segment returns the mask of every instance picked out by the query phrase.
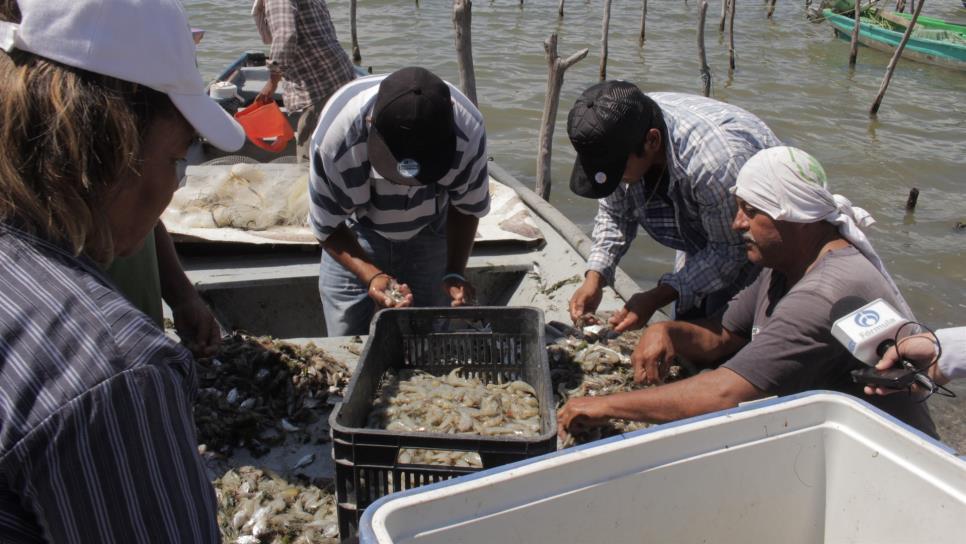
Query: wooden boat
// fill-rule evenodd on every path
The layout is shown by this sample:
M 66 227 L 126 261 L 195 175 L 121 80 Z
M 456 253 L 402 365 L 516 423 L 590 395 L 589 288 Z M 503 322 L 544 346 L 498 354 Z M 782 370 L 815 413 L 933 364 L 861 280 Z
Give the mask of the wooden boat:
M 186 229 L 169 219 L 177 212 L 170 208 L 163 217 L 176 242 L 186 273 L 209 302 L 224 327 L 291 340 L 325 342 L 320 338 L 326 336 L 318 290 L 320 248 L 306 226 L 300 233 L 261 231 L 245 232 L 241 229 Z M 498 165 L 490 161 L 492 212 L 482 223 L 466 272 L 468 279 L 476 285 L 480 304 L 498 306 L 532 306 L 544 310 L 547 320 L 568 321 L 568 299 L 582 279 L 592 242 L 577 226 Z M 265 175 L 273 175 L 304 183 L 308 167 L 295 165 L 292 148 L 274 157 L 249 144 L 238 154 L 225 156 L 212 147 L 199 143 L 189 152 L 188 185 L 179 190 L 179 194 L 194 184 L 229 175 L 233 165 L 243 164 Z M 234 83 L 242 101 L 250 101 L 261 89 L 268 75 L 263 54 L 245 53 L 215 80 Z M 616 310 L 640 288 L 625 272 L 618 270 L 614 289 L 606 289 L 601 310 Z M 528 236 L 506 230 L 506 216 L 526 212 Z M 503 204 L 496 206 L 497 196 Z
M 318 291 L 320 251 L 316 242 L 303 243 L 274 239 L 266 232 L 229 232 L 227 239 L 179 231 L 169 224 L 188 276 L 205 297 L 224 326 L 299 343 L 312 341 L 330 356 L 354 369 L 363 338 L 326 338 Z M 530 215 L 539 235 L 537 240 L 504 239 L 478 240 L 467 266 L 467 277 L 477 286 L 481 303 L 497 306 L 533 306 L 545 311 L 545 321 L 568 321 L 567 306 L 571 293 L 581 279 L 592 242 L 575 224 L 492 161 L 489 167 L 492 185 L 507 188 Z M 330 444 L 300 441 L 295 435 L 286 436 L 285 441 L 257 459 L 247 450 L 239 448 L 227 460 L 228 466 L 253 465 L 283 474 L 309 456 L 316 460 L 298 470 L 311 479 L 332 479 L 335 470 Z M 306 167 L 293 164 L 291 153 L 273 157 L 252 146 L 238 155 L 222 156 L 201 143 L 190 151 L 189 186 L 193 179 L 222 175 L 244 162 L 258 171 L 290 178 L 297 184 Z M 253 98 L 265 82 L 264 56 L 245 54 L 218 78 L 222 81 L 234 81 L 243 100 Z M 618 310 L 640 287 L 619 269 L 614 289 L 605 289 L 601 309 Z M 716 436 L 730 441 L 732 434 L 727 428 Z M 700 483 L 677 485 L 677 489 L 697 489 Z M 768 441 L 769 426 L 748 426 L 761 429 Z M 673 424 L 667 434 L 672 437 L 678 433 Z M 723 447 L 734 454 L 745 449 Z M 734 418 L 734 414 L 725 414 L 723 421 Z M 324 434 L 324 419 L 317 431 Z M 749 456 L 748 463 L 752 465 L 757 457 Z
M 915 30 L 903 50 L 903 57 L 915 61 L 960 70 L 966 70 L 966 27 L 950 23 L 937 19 L 920 17 L 917 21 L 917 26 L 922 30 Z M 892 14 L 883 10 L 869 9 L 861 17 L 858 41 L 864 45 L 891 54 L 901 41 L 908 23 L 902 24 L 906 19 L 900 14 Z M 840 15 L 826 8 L 823 12 L 839 37 L 850 40 L 855 20 L 850 16 Z
M 942 19 L 920 15 L 916 21 L 917 26 L 929 29 L 953 32 L 961 35 L 966 39 L 966 25 L 946 21 Z M 877 11 L 878 16 L 888 19 L 891 22 L 906 28 L 912 18 L 912 14 L 908 13 L 893 12 L 884 10 Z

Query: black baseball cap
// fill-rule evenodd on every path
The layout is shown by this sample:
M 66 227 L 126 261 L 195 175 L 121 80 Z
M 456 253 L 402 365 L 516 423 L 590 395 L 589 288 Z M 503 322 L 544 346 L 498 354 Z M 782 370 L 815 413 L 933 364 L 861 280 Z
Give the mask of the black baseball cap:
M 569 137 L 577 153 L 577 157 L 570 180 L 570 188 L 576 195 L 597 199 L 610 195 L 621 181 L 629 155 L 637 151 L 652 122 L 652 109 L 647 106 L 649 101 L 636 85 L 625 81 L 616 80 L 599 83 L 589 88 L 578 98 L 569 114 L 567 128 Z
M 370 163 L 380 175 L 393 182 L 408 185 L 434 184 L 451 169 L 456 151 L 456 137 L 453 108 L 449 86 L 441 79 L 427 70 L 419 67 L 407 67 L 390 74 L 381 82 L 372 114 L 372 121 L 367 143 Z

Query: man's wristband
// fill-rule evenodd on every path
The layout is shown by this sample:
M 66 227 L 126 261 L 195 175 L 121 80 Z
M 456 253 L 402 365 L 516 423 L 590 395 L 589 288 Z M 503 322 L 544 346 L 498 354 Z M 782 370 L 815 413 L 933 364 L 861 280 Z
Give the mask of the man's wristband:
M 372 276 L 368 281 L 367 284 L 367 290 L 371 289 L 372 282 L 377 278 L 380 276 L 388 276 L 388 274 L 380 271 Z
M 464 276 L 458 273 L 452 272 L 445 274 L 442 278 L 442 282 L 446 282 L 448 280 L 454 280 L 458 281 L 462 283 L 466 283 L 466 280 Z

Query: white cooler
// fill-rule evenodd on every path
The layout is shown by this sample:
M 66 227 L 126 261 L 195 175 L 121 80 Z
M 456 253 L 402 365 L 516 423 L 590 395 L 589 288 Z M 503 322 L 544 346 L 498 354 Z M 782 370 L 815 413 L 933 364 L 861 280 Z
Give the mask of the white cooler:
M 966 462 L 945 446 L 852 396 L 826 392 L 812 392 L 758 403 L 629 434 L 382 498 L 367 509 L 359 527 L 362 543 L 591 543 L 595 544 L 656 543 L 747 543 L 760 542 L 803 543 L 966 543 Z

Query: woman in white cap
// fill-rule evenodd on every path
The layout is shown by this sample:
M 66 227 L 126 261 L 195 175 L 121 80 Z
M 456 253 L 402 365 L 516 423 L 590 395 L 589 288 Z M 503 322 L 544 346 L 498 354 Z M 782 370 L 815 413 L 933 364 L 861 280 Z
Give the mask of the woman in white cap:
M 242 130 L 205 94 L 186 15 L 179 0 L 0 0 L 0 153 L 0 540 L 7 542 L 219 542 L 215 497 L 197 452 L 191 405 L 196 377 L 191 355 L 128 302 L 100 272 L 100 265 L 137 250 L 177 188 L 176 165 L 198 133 L 223 150 L 237 150 L 245 140 Z

